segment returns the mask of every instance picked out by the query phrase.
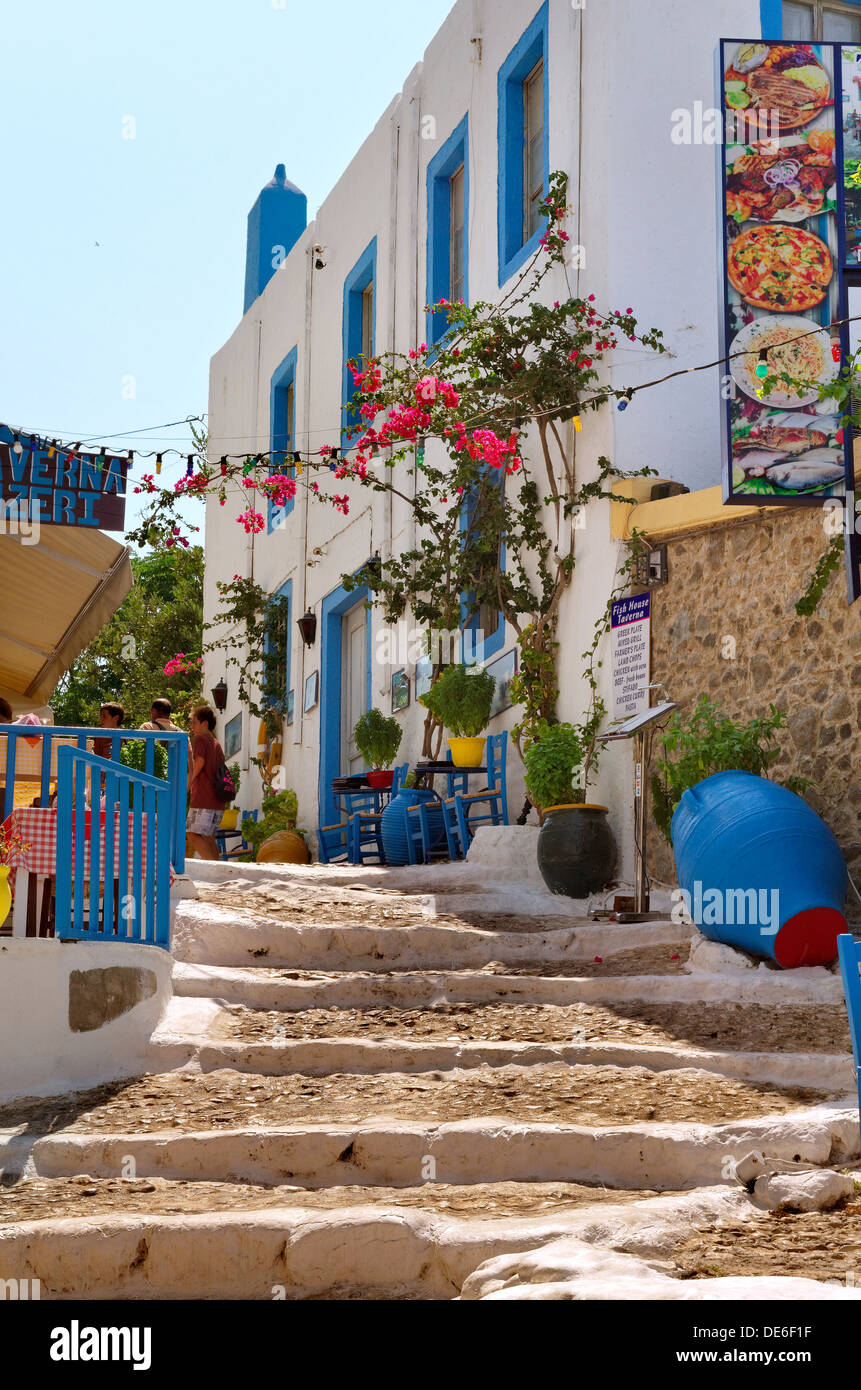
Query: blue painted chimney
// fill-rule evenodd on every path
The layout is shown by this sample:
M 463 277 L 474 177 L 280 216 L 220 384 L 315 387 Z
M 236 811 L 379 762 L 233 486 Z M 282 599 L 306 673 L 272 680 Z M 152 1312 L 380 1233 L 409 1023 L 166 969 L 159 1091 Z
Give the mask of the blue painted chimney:
M 307 226 L 307 200 L 304 194 L 287 180 L 285 164 L 277 164 L 273 179 L 263 188 L 248 215 L 247 249 L 244 306 L 244 313 L 259 295 Z

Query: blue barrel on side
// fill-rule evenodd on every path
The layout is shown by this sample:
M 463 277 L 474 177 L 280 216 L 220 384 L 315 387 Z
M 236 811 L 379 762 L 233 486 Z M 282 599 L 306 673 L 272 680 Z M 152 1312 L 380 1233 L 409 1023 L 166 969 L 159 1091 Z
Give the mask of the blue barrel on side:
M 671 833 L 679 884 L 686 894 L 685 904 L 703 936 L 776 960 L 783 968 L 829 964 L 837 955 L 837 935 L 848 930 L 842 910 L 849 881 L 843 857 L 832 831 L 802 798 L 771 781 L 738 770 L 714 774 L 684 793 L 671 821 Z

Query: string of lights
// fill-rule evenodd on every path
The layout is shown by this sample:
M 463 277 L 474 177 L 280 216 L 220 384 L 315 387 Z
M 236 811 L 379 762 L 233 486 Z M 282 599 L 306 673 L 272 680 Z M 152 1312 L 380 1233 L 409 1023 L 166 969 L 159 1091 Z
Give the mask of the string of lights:
M 13 438 L 11 449 L 19 458 L 25 450 L 46 452 L 48 456 L 67 455 L 67 461 L 94 458 L 98 469 L 117 460 L 126 464 L 126 477 L 139 479 L 149 475 L 131 473 L 135 460 L 154 460 L 155 474 L 160 475 L 166 458 L 173 455 L 185 459 L 185 476 L 194 475 L 195 465 L 210 462 L 197 447 L 181 449 L 163 446 L 148 450 L 130 447 L 122 451 L 105 447 L 110 439 L 125 439 L 181 425 L 205 425 L 204 416 L 190 416 L 160 425 L 81 439 L 70 445 L 59 438 L 5 426 Z M 635 395 L 679 377 L 721 367 L 737 358 L 751 356 L 751 349 L 744 349 L 695 366 L 681 368 L 635 386 L 618 389 L 609 386 L 570 402 L 561 404 L 533 414 L 531 418 L 556 414 L 561 410 L 579 411 L 593 402 L 615 397 L 619 411 L 625 410 Z M 271 463 L 273 455 L 301 471 L 303 467 L 325 464 L 333 471 L 341 465 L 342 446 L 323 446 L 322 450 L 273 449 L 251 453 L 247 450 L 220 454 L 216 465 L 225 476 L 231 462 L 243 461 L 243 476 L 247 477 L 255 468 Z M 784 348 L 807 337 L 861 321 L 861 315 L 853 315 L 796 335 L 779 345 Z M 761 349 L 755 375 L 762 380 L 768 376 L 768 349 Z M 260 436 L 229 436 L 231 442 L 241 441 L 256 444 Z M 343 436 L 340 424 L 335 429 L 317 430 L 311 433 Z M 516 427 L 521 422 L 520 417 L 514 416 L 504 422 Z M 579 431 L 582 425 L 579 413 L 573 416 L 575 428 Z M 427 433 L 425 439 L 445 437 Z M 346 444 L 347 453 L 355 444 Z

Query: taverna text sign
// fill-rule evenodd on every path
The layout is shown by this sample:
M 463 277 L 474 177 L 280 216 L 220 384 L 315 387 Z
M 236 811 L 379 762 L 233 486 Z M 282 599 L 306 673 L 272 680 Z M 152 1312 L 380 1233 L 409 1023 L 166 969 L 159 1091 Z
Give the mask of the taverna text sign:
M 27 447 L 18 455 L 10 443 L 0 441 L 0 480 L 4 511 L 14 506 L 20 515 L 44 525 L 73 526 L 115 531 L 123 530 L 128 461 L 124 458 L 107 457 L 99 464 L 97 455 L 69 453 L 65 451 L 50 452 L 49 448 Z
M 643 712 L 649 705 L 650 659 L 650 592 L 612 602 L 611 608 L 611 637 L 613 692 L 612 718 L 625 719 Z

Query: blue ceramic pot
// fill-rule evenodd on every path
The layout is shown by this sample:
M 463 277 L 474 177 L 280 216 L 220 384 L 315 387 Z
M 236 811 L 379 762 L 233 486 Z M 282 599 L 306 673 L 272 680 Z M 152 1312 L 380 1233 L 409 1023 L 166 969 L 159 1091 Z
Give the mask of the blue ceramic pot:
M 409 864 L 408 834 L 411 828 L 406 809 L 423 801 L 428 804 L 433 846 L 441 844 L 445 836 L 441 808 L 432 804 L 439 799 L 434 791 L 422 789 L 402 789 L 391 800 L 383 812 L 381 820 L 381 832 L 386 863 L 397 866 Z

